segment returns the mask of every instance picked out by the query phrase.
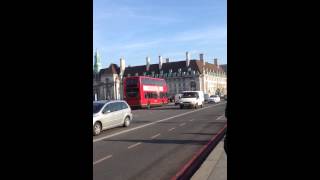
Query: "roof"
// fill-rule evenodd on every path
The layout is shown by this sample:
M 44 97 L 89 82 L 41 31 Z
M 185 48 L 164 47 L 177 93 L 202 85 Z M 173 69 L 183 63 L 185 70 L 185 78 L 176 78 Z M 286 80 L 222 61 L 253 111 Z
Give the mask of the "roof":
M 227 64 L 222 64 L 224 65 L 220 65 L 220 66 L 224 71 L 225 72 L 227 73 Z
M 120 73 L 120 69 L 118 65 L 116 64 L 109 64 L 111 65 L 107 68 L 101 69 L 100 71 L 100 75 L 105 74 L 118 74 Z
M 195 70 L 197 72 L 203 73 L 203 68 L 211 70 L 215 72 L 224 72 L 222 68 L 220 68 L 213 64 L 211 64 L 207 62 L 203 66 L 203 62 L 199 60 L 190 60 L 190 63 L 188 68 L 186 65 L 186 60 L 182 60 L 184 61 L 177 61 L 173 62 L 163 63 L 162 66 L 163 73 L 168 73 L 171 68 L 172 70 L 172 72 L 178 72 L 178 70 L 180 67 L 182 72 L 187 72 L 189 67 L 191 70 Z M 139 73 L 140 76 L 141 74 L 142 76 L 143 72 L 147 72 L 146 70 L 146 65 L 142 65 L 140 66 L 126 67 L 124 75 L 126 75 L 125 76 L 129 74 L 134 75 L 135 73 Z M 153 70 L 155 74 L 160 74 L 159 65 L 160 64 L 150 64 L 149 71 L 148 71 L 150 74 Z

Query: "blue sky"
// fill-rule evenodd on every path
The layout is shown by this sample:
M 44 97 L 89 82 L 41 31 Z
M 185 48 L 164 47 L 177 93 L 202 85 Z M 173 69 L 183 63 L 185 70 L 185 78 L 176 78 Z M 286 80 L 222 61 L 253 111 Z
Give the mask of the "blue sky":
M 151 58 L 151 63 L 158 63 L 158 56 L 160 55 L 164 58 L 170 58 L 170 61 L 185 60 L 185 52 L 189 50 L 192 59 L 199 59 L 199 53 L 204 53 L 204 59 L 212 63 L 214 58 L 218 58 L 219 64 L 223 64 L 227 63 L 227 4 L 226 0 L 94 0 L 93 29 L 93 48 L 100 52 L 102 59 L 102 67 L 107 67 L 111 63 L 119 64 L 120 56 L 126 59 L 126 65 L 145 65 L 147 55 Z

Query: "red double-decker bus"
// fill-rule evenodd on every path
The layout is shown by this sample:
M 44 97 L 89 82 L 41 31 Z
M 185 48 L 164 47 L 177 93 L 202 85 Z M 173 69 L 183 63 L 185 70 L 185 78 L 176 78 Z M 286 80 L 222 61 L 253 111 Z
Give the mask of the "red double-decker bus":
M 167 91 L 168 91 L 167 85 L 164 79 L 159 78 L 155 78 L 144 76 L 133 76 L 131 77 L 127 77 L 125 78 L 123 83 L 124 91 L 124 98 L 131 107 L 147 107 L 149 108 L 155 106 L 160 106 L 168 103 Z

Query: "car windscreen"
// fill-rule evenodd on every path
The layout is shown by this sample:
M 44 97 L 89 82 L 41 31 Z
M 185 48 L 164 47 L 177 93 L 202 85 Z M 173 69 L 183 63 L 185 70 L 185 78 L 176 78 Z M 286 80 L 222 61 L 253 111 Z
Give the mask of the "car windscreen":
M 104 105 L 104 103 L 93 103 L 93 113 L 98 113 Z
M 183 92 L 182 98 L 196 98 L 197 97 L 197 93 L 195 92 L 185 92 L 184 94 Z

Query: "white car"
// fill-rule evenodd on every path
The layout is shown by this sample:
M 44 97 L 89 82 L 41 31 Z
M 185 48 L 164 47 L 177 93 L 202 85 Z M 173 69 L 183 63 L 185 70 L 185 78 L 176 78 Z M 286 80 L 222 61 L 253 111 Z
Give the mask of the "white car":
M 217 103 L 221 101 L 219 96 L 217 95 L 213 95 L 209 97 L 208 102 L 209 103 L 214 102 L 212 103 Z
M 132 119 L 133 119 L 133 115 L 132 115 L 130 106 L 124 101 L 117 100 L 113 100 L 111 101 L 94 101 L 93 104 L 93 135 L 98 135 L 103 130 L 119 126 L 123 126 L 125 127 L 129 126 Z

